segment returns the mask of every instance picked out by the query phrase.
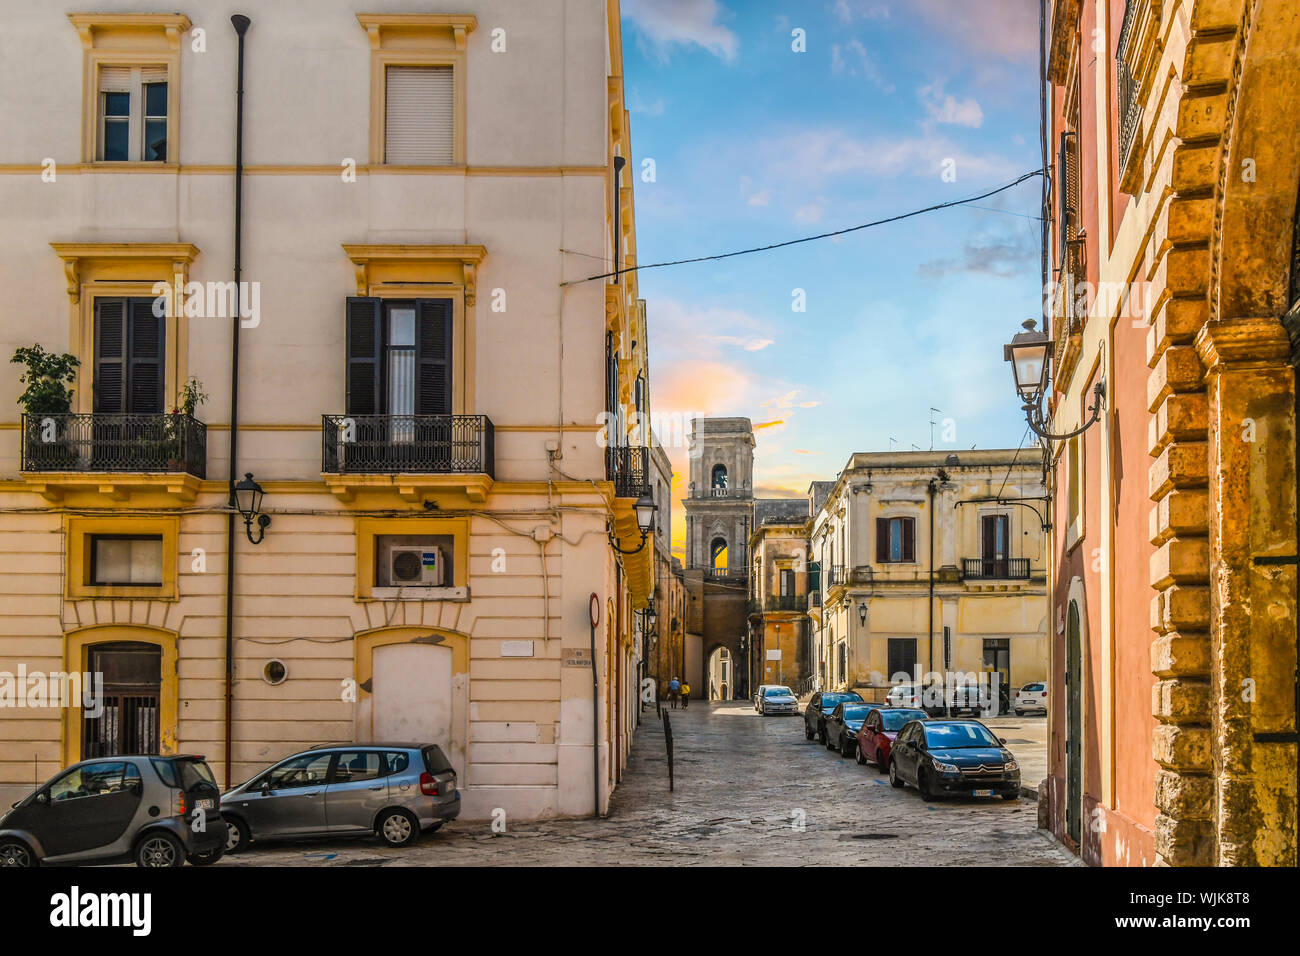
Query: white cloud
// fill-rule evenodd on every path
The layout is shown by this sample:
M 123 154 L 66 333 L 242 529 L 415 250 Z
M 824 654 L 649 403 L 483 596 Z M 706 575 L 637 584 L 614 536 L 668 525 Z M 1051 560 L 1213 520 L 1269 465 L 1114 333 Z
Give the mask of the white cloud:
M 1006 179 L 1024 170 L 1000 156 L 975 154 L 962 149 L 943 136 L 928 130 L 917 136 L 883 137 L 859 140 L 841 128 L 821 128 L 797 131 L 762 141 L 759 150 L 770 168 L 764 179 L 785 180 L 807 184 L 843 176 L 865 176 L 890 177 L 908 173 L 926 177 L 938 177 L 945 159 L 954 159 L 959 178 L 980 182 Z
M 978 128 L 982 125 L 983 117 L 982 109 L 974 98 L 959 99 L 950 94 L 944 94 L 942 81 L 936 80 L 934 83 L 921 87 L 918 92 L 929 117 L 934 123 L 956 125 L 972 128 Z
M 894 85 L 885 78 L 876 63 L 862 43 L 857 38 L 852 38 L 843 44 L 832 44 L 831 53 L 831 68 L 833 73 L 853 77 L 864 77 L 886 93 L 892 93 L 895 89 Z
M 795 212 L 794 217 L 796 222 L 805 225 L 815 223 L 821 220 L 824 210 L 823 202 L 819 200 L 800 206 Z
M 633 89 L 628 99 L 628 109 L 630 113 L 651 116 L 661 116 L 665 111 L 665 103 L 662 97 L 648 103 L 642 101 L 637 90 Z
M 697 46 L 728 62 L 735 58 L 739 45 L 739 38 L 718 20 L 724 11 L 716 0 L 623 0 L 622 11 L 624 18 L 636 27 L 640 35 L 662 62 L 667 62 L 671 49 L 676 46 Z
M 746 201 L 748 206 L 761 207 L 766 207 L 770 202 L 771 195 L 769 189 L 763 189 L 750 195 Z
M 836 0 L 833 9 L 835 16 L 843 22 L 848 23 L 856 19 L 886 20 L 890 18 L 890 10 L 887 4 L 878 0 Z

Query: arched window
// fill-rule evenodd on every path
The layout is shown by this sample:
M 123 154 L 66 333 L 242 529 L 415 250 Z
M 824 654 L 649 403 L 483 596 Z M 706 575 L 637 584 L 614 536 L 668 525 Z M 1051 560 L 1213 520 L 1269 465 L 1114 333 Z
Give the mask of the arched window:
M 728 474 L 726 466 L 722 464 L 718 464 L 713 467 L 712 471 L 711 488 L 719 490 L 726 490 L 728 486 Z
M 728 546 L 725 539 L 718 537 L 713 540 L 710 551 L 711 555 L 710 566 L 712 569 L 725 571 L 728 567 Z

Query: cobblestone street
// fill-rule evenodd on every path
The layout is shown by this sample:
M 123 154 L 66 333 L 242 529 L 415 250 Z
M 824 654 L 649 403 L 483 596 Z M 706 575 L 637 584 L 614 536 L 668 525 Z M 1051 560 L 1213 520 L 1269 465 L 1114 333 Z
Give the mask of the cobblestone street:
M 675 743 L 675 793 L 668 790 L 663 732 L 651 709 L 637 732 L 630 762 L 607 819 L 507 823 L 507 832 L 494 835 L 488 822 L 457 821 L 406 850 L 389 849 L 373 839 L 253 846 L 247 853 L 225 859 L 218 866 L 273 865 L 375 866 L 470 865 L 980 865 L 1073 865 L 1074 858 L 1035 829 L 1037 808 L 1032 801 L 952 799 L 926 804 L 914 789 L 894 790 L 873 765 L 862 766 L 803 738 L 801 717 L 759 717 L 746 702 L 706 705 L 698 702 L 688 710 L 670 711 Z

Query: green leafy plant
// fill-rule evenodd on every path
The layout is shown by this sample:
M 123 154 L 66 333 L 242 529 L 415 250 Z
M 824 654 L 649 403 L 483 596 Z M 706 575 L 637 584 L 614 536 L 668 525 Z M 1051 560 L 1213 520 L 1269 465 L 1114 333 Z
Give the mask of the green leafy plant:
M 203 391 L 202 383 L 197 377 L 191 376 L 182 387 L 179 407 L 173 410 L 173 414 L 181 413 L 192 418 L 198 406 L 204 404 L 209 398 L 208 394 Z
M 34 346 L 17 348 L 11 359 L 11 364 L 24 364 L 25 370 L 19 379 L 26 387 L 17 402 L 27 415 L 58 414 L 68 413 L 71 409 L 73 390 L 70 386 L 75 380 L 80 361 L 74 355 L 48 352 L 39 344 Z

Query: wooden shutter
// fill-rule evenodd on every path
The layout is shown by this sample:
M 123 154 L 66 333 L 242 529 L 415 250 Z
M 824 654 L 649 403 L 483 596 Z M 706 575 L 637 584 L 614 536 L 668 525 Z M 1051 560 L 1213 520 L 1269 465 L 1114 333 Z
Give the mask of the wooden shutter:
M 902 537 L 902 561 L 910 562 L 915 560 L 915 518 L 905 518 L 900 520 Z
M 876 518 L 876 562 L 884 563 L 889 561 L 889 518 Z
M 417 376 L 416 413 L 423 415 L 452 415 L 452 359 L 451 355 L 452 327 L 452 304 L 450 300 L 418 300 L 417 305 L 417 321 L 416 352 Z
M 386 71 L 385 112 L 385 162 L 389 164 L 420 165 L 451 165 L 454 161 L 454 134 L 455 126 L 453 69 L 449 66 L 423 67 L 389 66 Z
M 99 91 L 104 92 L 131 92 L 131 76 L 132 72 L 130 67 L 106 66 L 101 66 L 99 70 Z
M 129 330 L 127 411 L 140 414 L 160 414 L 164 412 L 164 357 L 165 317 L 155 316 L 153 309 L 155 300 L 150 298 L 134 298 L 129 300 L 130 325 Z
M 94 304 L 95 337 L 94 378 L 92 385 L 94 412 L 110 414 L 124 412 L 126 404 L 126 300 L 119 298 L 96 298 Z
M 1078 235 L 1078 226 L 1080 215 L 1080 189 L 1078 159 L 1078 137 L 1074 131 L 1064 131 L 1060 137 L 1060 148 L 1057 169 L 1059 184 L 1059 194 L 1058 203 L 1060 256 L 1064 259 L 1067 252 L 1067 244 Z
M 346 307 L 346 413 L 350 415 L 373 415 L 382 414 L 380 357 L 382 353 L 381 301 L 376 298 L 348 297 Z

